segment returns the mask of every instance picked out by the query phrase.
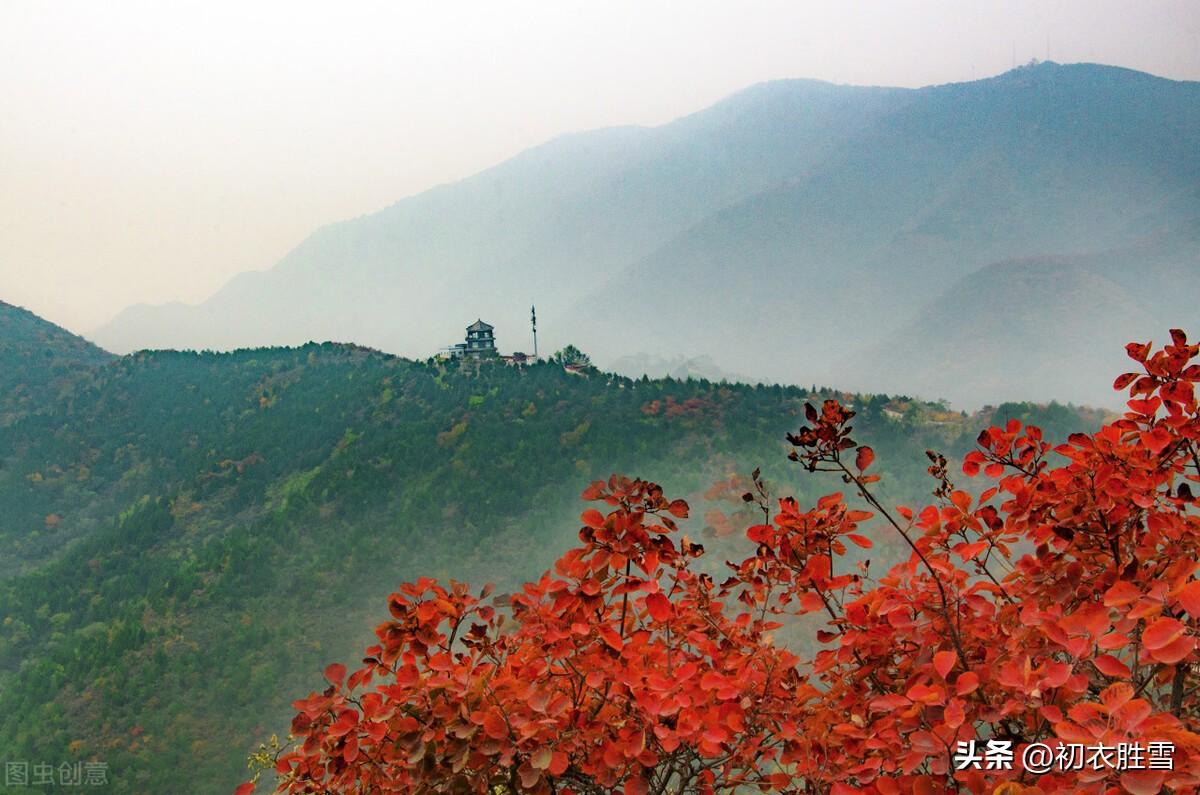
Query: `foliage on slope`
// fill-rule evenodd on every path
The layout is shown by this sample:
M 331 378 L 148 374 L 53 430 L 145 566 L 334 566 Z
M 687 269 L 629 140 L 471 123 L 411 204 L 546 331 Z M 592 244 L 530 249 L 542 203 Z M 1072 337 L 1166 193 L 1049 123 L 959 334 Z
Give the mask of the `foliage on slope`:
M 113 356 L 80 337 L 42 319 L 25 309 L 0 301 L 0 426 L 8 424 L 53 396 L 66 379 L 75 374 L 110 361 Z
M 313 685 L 322 660 L 362 646 L 370 608 L 401 579 L 419 572 L 513 582 L 537 572 L 572 541 L 562 535 L 580 484 L 616 471 L 654 470 L 674 492 L 701 500 L 712 481 L 765 464 L 766 477 L 782 480 L 783 436 L 797 425 L 810 389 L 571 375 L 555 365 L 458 367 L 406 361 L 355 347 L 330 344 L 218 354 L 155 352 L 126 357 L 76 379 L 68 392 L 0 432 L 0 538 L 6 549 L 0 581 L 0 745 L 13 759 L 48 760 L 94 759 L 110 764 L 113 792 L 174 791 L 184 770 L 194 791 L 226 791 L 240 776 L 248 749 L 286 724 L 290 694 Z M 970 419 L 927 404 L 882 396 L 858 399 L 863 427 L 892 462 L 916 462 L 927 445 L 962 453 L 969 445 Z M 928 490 L 921 464 L 888 472 L 896 500 Z M 1009 406 L 1005 412 L 1059 413 L 1066 427 L 1091 421 L 1073 409 Z
M 1199 346 L 1175 329 L 1167 346 L 1127 345 L 1136 366 L 1114 382 L 1131 396 L 1125 413 L 1093 434 L 1076 433 L 1057 446 L 1017 419 L 983 430 L 962 462 L 962 475 L 984 478 L 979 495 L 956 488 L 945 459 L 934 456 L 935 501 L 920 510 L 881 502 L 875 450 L 851 438 L 853 412 L 833 398 L 807 408 L 788 457 L 810 473 L 836 473 L 847 487 L 810 503 L 772 494 L 757 474 L 745 500 L 762 511 L 743 528 L 748 556 L 720 581 L 697 569 L 705 550 L 685 534 L 692 507 L 652 482 L 615 475 L 586 488 L 578 542 L 538 578 L 504 596 L 424 576 L 393 591 L 361 664 L 332 663 L 324 671 L 328 685 L 295 702 L 291 738 L 255 760 L 277 775 L 276 793 L 350 792 L 569 795 L 732 795 L 753 790 L 791 795 L 897 795 L 904 792 L 1014 795 L 1194 792 L 1200 787 L 1200 707 L 1195 680 L 1200 657 L 1200 516 L 1192 484 L 1200 482 Z M 908 555 L 883 571 L 846 554 L 886 536 L 903 541 Z M 785 621 L 807 618 L 815 624 L 808 650 L 779 641 Z M 235 793 L 252 795 L 258 773 Z

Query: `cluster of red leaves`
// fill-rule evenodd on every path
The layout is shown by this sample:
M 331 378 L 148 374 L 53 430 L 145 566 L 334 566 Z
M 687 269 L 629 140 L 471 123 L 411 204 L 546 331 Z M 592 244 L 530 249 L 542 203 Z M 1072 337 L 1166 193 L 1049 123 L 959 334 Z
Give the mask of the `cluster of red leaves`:
M 1200 519 L 1189 483 L 1200 479 L 1197 347 L 1176 331 L 1164 350 L 1128 346 L 1142 370 L 1117 379 L 1132 395 L 1125 416 L 1093 435 L 1076 435 L 1053 449 L 1035 428 L 1013 423 L 985 431 L 962 469 L 994 481 L 977 496 L 955 488 L 935 455 L 938 503 L 921 511 L 884 509 L 871 490 L 873 453 L 850 440 L 852 412 L 833 400 L 808 411 L 808 425 L 790 437 L 795 459 L 812 471 L 837 471 L 870 510 L 855 509 L 840 493 L 824 497 L 809 511 L 788 497 L 772 504 L 756 474 L 754 481 L 766 520 L 746 530 L 756 550 L 720 585 L 692 567 L 702 548 L 673 534 L 689 508 L 649 483 L 618 478 L 592 485 L 583 496 L 609 506 L 582 514 L 581 542 L 548 573 L 497 607 L 463 587 L 422 580 L 391 596 L 391 615 L 358 671 L 330 665 L 327 690 L 296 702 L 295 746 L 277 759 L 281 792 L 417 792 L 706 793 L 750 790 L 814 793 L 1196 791 L 1200 786 L 1200 718 L 1197 637 L 1200 632 Z M 1037 777 L 1019 768 L 1020 750 L 1026 744 L 1153 742 L 1175 744 L 1173 771 L 1057 770 Z M 866 524 L 904 539 L 910 556 L 876 580 L 864 565 L 841 562 L 847 543 L 870 547 Z M 955 770 L 954 751 L 959 740 L 1012 740 L 1019 762 L 1013 770 Z M 772 634 L 788 616 L 823 615 L 814 658 L 803 661 L 775 643 Z
M 592 508 L 582 513 L 581 544 L 560 559 L 554 570 L 510 597 L 500 611 L 456 583 L 446 588 L 426 579 L 404 587 L 389 600 L 392 619 L 376 628 L 380 643 L 368 650 L 364 666 L 347 677 L 343 666 L 331 666 L 326 673 L 330 687 L 301 701 L 291 729 L 301 745 L 277 761 L 283 792 L 612 792 L 659 792 L 667 782 L 685 781 L 689 788 L 711 789 L 735 781 L 751 784 L 769 779 L 784 744 L 776 729 L 805 689 L 795 656 L 763 640 L 764 626 L 726 615 L 711 578 L 694 573 L 689 566 L 703 551 L 699 545 L 671 537 L 689 507 L 682 501 L 668 501 L 655 484 L 617 477 L 591 485 L 585 497 L 609 505 L 608 515 Z

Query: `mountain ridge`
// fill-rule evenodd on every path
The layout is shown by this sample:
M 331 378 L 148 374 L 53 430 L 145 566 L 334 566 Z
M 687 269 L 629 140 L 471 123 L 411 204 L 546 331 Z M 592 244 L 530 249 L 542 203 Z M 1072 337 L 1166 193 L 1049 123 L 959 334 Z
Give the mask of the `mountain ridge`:
M 8 424 L 50 398 L 74 374 L 102 365 L 116 357 L 82 337 L 44 319 L 26 309 L 0 300 L 0 426 Z
M 907 315 L 959 278 L 1006 258 L 1114 252 L 1145 236 L 1151 227 L 1175 228 L 1200 214 L 1200 83 L 1164 79 L 1119 67 L 1041 63 L 976 81 L 908 89 L 842 86 L 816 81 L 767 81 L 657 128 L 621 127 L 561 136 L 471 177 L 400 201 L 372 215 L 322 228 L 270 270 L 242 274 L 196 308 L 130 310 L 97 334 L 117 351 L 131 348 L 133 338 L 171 347 L 226 348 L 247 344 L 295 344 L 312 339 L 348 339 L 415 358 L 431 353 L 459 336 L 443 310 L 490 319 L 504 348 L 525 349 L 527 305 L 543 306 L 541 336 L 550 348 L 573 342 L 608 360 L 654 345 L 662 355 L 711 356 L 722 369 L 778 381 L 855 383 L 845 357 L 903 330 Z M 787 312 L 803 312 L 807 347 L 794 344 Z M 920 381 L 902 373 L 900 380 L 871 387 L 920 393 Z M 781 299 L 798 288 L 810 299 L 792 307 Z M 981 389 L 960 397 L 967 406 L 987 397 Z M 1165 268 L 1194 257 L 1189 248 Z M 1097 374 L 1079 372 L 1076 380 L 1093 383 Z M 1011 358 L 993 364 L 1014 370 Z
M 438 206 L 448 194 L 470 187 L 476 193 L 465 201 L 480 203 L 485 200 L 478 195 L 488 189 L 515 192 L 521 187 L 519 181 L 530 177 L 522 169 L 536 173 L 548 167 L 550 161 L 563 155 L 564 148 L 576 157 L 567 164 L 572 169 L 596 164 L 589 150 L 600 134 L 600 145 L 610 144 L 613 133 L 623 138 L 657 136 L 656 146 L 660 149 L 678 148 L 680 144 L 672 139 L 674 129 L 693 128 L 709 120 L 718 125 L 728 123 L 727 113 L 736 112 L 739 102 L 757 102 L 763 92 L 775 94 L 782 90 L 804 94 L 811 92 L 829 99 L 836 86 L 815 81 L 802 80 L 794 83 L 766 84 L 760 89 L 756 86 L 734 95 L 710 107 L 657 127 L 617 127 L 563 135 L 525 151 L 483 172 L 403 199 L 373 213 L 353 219 L 324 225 L 289 253 L 274 268 L 264 271 L 250 271 L 235 277 L 200 305 L 187 305 L 185 323 L 194 322 L 195 343 L 178 335 L 155 337 L 142 330 L 145 342 L 123 343 L 121 336 L 112 332 L 113 326 L 123 324 L 134 328 L 133 337 L 138 335 L 137 327 L 156 309 L 145 305 L 132 308 L 96 332 L 116 350 L 125 351 L 145 347 L 202 347 L 227 348 L 236 345 L 227 338 L 205 339 L 212 331 L 203 327 L 211 323 L 203 308 L 207 305 L 227 305 L 246 326 L 235 333 L 249 343 L 293 343 L 325 337 L 347 339 L 358 335 L 358 329 L 348 322 L 332 329 L 335 333 L 315 331 L 309 335 L 256 336 L 266 333 L 266 328 L 256 328 L 250 306 L 237 306 L 234 298 L 242 287 L 256 289 L 268 282 L 272 271 L 303 269 L 307 261 L 311 264 L 314 253 L 337 247 L 346 227 L 387 226 L 393 223 L 397 214 L 408 211 L 427 214 L 443 209 Z M 489 239 L 486 252 L 474 254 L 484 262 L 502 261 L 517 255 L 512 251 L 505 255 L 505 241 L 501 237 L 499 248 Z M 449 229 L 437 234 L 471 235 L 476 223 L 460 220 Z M 776 182 L 774 164 L 760 168 L 760 178 L 769 183 Z M 372 339 L 362 340 L 373 347 L 396 348 L 375 333 Z M 596 224 L 595 217 L 588 216 L 574 223 L 592 229 Z M 689 200 L 685 188 L 672 190 L 679 202 Z M 892 93 L 907 89 L 863 89 L 867 93 Z M 731 201 L 719 196 L 708 201 L 715 206 L 723 206 Z M 516 171 L 518 186 L 512 187 L 502 183 Z M 382 235 L 394 239 L 403 233 L 385 228 Z M 418 286 L 436 289 L 437 281 L 430 278 Z M 624 216 L 641 214 L 637 206 L 624 210 Z M 344 247 L 336 256 L 353 256 L 354 252 Z M 388 285 L 372 284 L 371 290 L 389 290 Z M 595 242 L 596 232 L 583 236 L 582 240 Z M 359 260 L 370 259 L 375 252 L 360 253 Z M 314 318 L 309 318 L 314 329 L 323 328 Z M 486 208 L 498 213 L 506 212 L 505 208 Z M 414 350 L 395 350 L 399 353 L 416 354 Z M 400 305 L 402 296 L 389 294 Z M 622 225 L 622 232 L 628 236 L 630 228 Z M 678 223 L 672 229 L 679 231 L 685 225 Z M 862 109 L 850 109 L 855 113 L 862 113 Z M 427 345 L 435 343 L 429 335 Z M 182 309 L 177 303 L 171 310 Z M 769 176 L 761 177 L 763 171 L 769 172 Z M 694 213 L 693 221 L 702 216 Z M 626 186 L 616 186 L 623 192 Z M 538 210 L 548 211 L 545 205 Z
M 1071 144 L 1078 148 L 1080 111 L 1073 117 L 1057 113 L 1058 97 L 1036 96 L 1045 117 L 1060 129 L 1007 125 L 984 119 L 983 128 L 1057 139 L 1056 147 L 1033 148 L 1010 135 L 1008 147 L 982 161 L 962 147 L 980 148 L 980 137 L 969 129 L 982 123 L 968 114 L 935 116 L 960 125 L 928 133 L 951 142 L 950 150 L 916 147 L 908 160 L 895 160 L 899 146 L 877 144 L 850 148 L 845 156 L 859 158 L 864 164 L 852 169 L 833 168 L 799 183 L 752 197 L 742 206 L 724 211 L 635 266 L 629 281 L 670 287 L 684 312 L 650 312 L 646 301 L 627 307 L 638 322 L 635 335 L 656 340 L 674 333 L 696 343 L 683 355 L 710 354 L 722 365 L 786 380 L 806 372 L 819 381 L 853 384 L 856 388 L 904 390 L 932 397 L 918 375 L 880 384 L 845 366 L 843 355 L 895 334 L 907 315 L 954 280 L 1003 259 L 1065 253 L 1091 253 L 1131 243 L 1153 227 L 1186 227 L 1200 210 L 1195 179 L 1200 163 L 1186 142 L 1197 143 L 1198 102 L 1186 108 L 1195 123 L 1153 128 L 1159 139 L 1181 138 L 1166 152 L 1150 145 L 1137 181 L 1103 170 L 1088 172 L 1083 153 L 1105 152 L 1110 160 L 1127 157 L 1120 142 L 1107 141 L 1103 123 L 1092 121 L 1091 137 L 1105 142 L 1079 151 L 1058 151 Z M 1037 76 L 1067 74 L 1087 86 L 1099 75 L 1138 73 L 1042 66 L 985 81 L 940 87 L 941 101 L 957 92 L 1000 91 L 996 84 L 1057 85 Z M 807 345 L 797 351 L 744 341 L 787 339 L 786 325 L 773 320 L 790 313 L 802 319 Z M 743 344 L 731 351 L 722 332 L 736 317 L 741 324 Z M 589 297 L 573 308 L 576 313 L 619 300 L 613 294 Z M 944 171 L 962 168 L 962 175 L 931 183 L 925 159 Z M 1025 349 L 986 363 L 1017 372 L 1013 356 L 1037 355 Z M 1174 264 L 1197 262 L 1195 241 L 1179 251 Z M 1047 192 L 1040 187 L 1055 180 L 1067 185 L 1075 198 L 1062 203 L 1062 187 Z M 967 406 L 988 398 L 986 389 L 957 395 Z M 936 188 L 951 191 L 934 205 L 918 197 Z M 1075 380 L 1098 384 L 1097 373 L 1076 371 Z M 979 205 L 977 211 L 956 218 L 966 199 Z M 1111 404 L 1113 396 L 1094 391 L 1087 398 Z M 1177 83 L 1200 100 L 1200 84 Z M 735 263 L 742 258 L 754 264 L 743 273 Z M 890 119 L 892 130 L 914 122 Z M 712 323 L 727 308 L 730 320 Z M 741 303 L 733 303 L 729 291 L 737 289 Z M 1122 220 L 1132 210 L 1142 221 Z M 1021 387 L 1036 390 L 1037 384 L 1023 380 Z M 875 324 L 864 332 L 862 317 Z M 900 114 L 914 115 L 912 102 Z M 863 210 L 873 202 L 883 211 Z M 1145 196 L 1159 203 L 1146 207 Z M 1157 180 L 1173 180 L 1165 189 Z
M 990 363 L 1007 355 L 1005 351 L 1034 352 L 1021 379 L 1020 399 L 1089 402 L 1116 407 L 1125 395 L 1109 390 L 1106 401 L 1094 401 L 1098 389 L 1080 384 L 1075 377 L 1082 356 L 1089 372 L 1123 372 L 1131 365 L 1122 352 L 1125 341 L 1162 339 L 1168 327 L 1194 328 L 1198 318 L 1191 293 L 1176 288 L 1190 276 L 1169 253 L 1182 240 L 1194 245 L 1200 226 L 1199 220 L 1176 234 L 1152 237 L 1125 249 L 1085 254 L 1033 257 L 996 262 L 961 278 L 920 308 L 896 336 L 859 353 L 849 370 L 874 376 L 855 379 L 857 383 L 887 383 L 903 371 L 925 386 L 925 393 L 962 403 L 966 395 L 988 390 L 997 401 L 1016 398 L 1011 377 L 993 370 Z M 1135 278 L 1122 266 L 1128 261 L 1149 262 L 1166 261 L 1157 283 Z M 951 332 L 940 334 L 921 318 L 939 317 Z M 1008 314 L 1010 306 L 1022 306 L 1022 325 L 1013 324 Z M 1069 292 L 1073 300 L 1066 304 L 1056 297 Z M 972 357 L 959 356 L 960 350 L 972 350 Z

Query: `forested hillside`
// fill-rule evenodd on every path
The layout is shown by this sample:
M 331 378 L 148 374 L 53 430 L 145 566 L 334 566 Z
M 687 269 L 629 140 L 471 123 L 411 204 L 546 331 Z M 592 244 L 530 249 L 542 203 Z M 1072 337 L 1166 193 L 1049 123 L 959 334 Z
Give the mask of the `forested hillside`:
M 286 731 L 290 697 L 318 686 L 322 665 L 362 647 L 385 595 L 403 579 L 419 575 L 511 582 L 532 576 L 570 544 L 578 527 L 578 493 L 593 479 L 619 470 L 655 479 L 697 506 L 684 531 L 720 550 L 720 526 L 715 514 L 706 517 L 704 494 L 712 483 L 761 465 L 767 478 L 811 497 L 837 484 L 798 476 L 786 467 L 784 434 L 798 425 L 811 389 L 575 374 L 546 363 L 523 368 L 414 362 L 347 345 L 314 344 L 296 348 L 245 350 L 230 354 L 149 352 L 73 372 L 58 393 L 0 431 L 0 675 L 0 747 L 15 760 L 102 760 L 109 765 L 112 792 L 226 792 L 244 776 L 245 755 L 271 733 Z M 1043 423 L 1053 436 L 1096 423 L 1098 416 L 1059 406 L 1010 405 L 969 417 L 903 398 L 843 396 L 859 410 L 855 437 L 875 445 L 890 500 L 920 502 L 933 485 L 925 474 L 927 446 L 960 455 L 989 420 L 1017 415 Z
M 54 396 L 54 392 L 70 374 L 107 362 L 114 357 L 86 340 L 42 319 L 25 309 L 0 301 L 0 426 L 10 423 L 19 415 L 28 412 Z

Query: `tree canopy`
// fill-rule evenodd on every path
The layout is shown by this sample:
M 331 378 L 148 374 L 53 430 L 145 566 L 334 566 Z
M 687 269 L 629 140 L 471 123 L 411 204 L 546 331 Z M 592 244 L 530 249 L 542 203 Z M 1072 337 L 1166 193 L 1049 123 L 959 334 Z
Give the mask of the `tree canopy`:
M 565 366 L 568 365 L 586 367 L 592 364 L 590 356 L 572 344 L 568 345 L 556 352 L 552 356 L 552 361 Z
M 1196 700 L 1196 637 L 1200 627 L 1200 521 L 1191 484 L 1200 479 L 1200 416 L 1195 395 L 1200 347 L 1175 330 L 1169 345 L 1128 345 L 1137 369 L 1115 381 L 1131 395 L 1126 413 L 1097 431 L 1052 446 L 1039 429 L 1014 419 L 983 431 L 962 465 L 965 476 L 987 479 L 977 494 L 955 486 L 945 457 L 929 454 L 935 503 L 920 509 L 886 506 L 879 497 L 874 450 L 851 439 L 853 410 L 832 398 L 806 406 L 804 426 L 788 436 L 792 460 L 812 472 L 833 472 L 847 487 L 807 505 L 772 493 L 757 471 L 743 500 L 762 517 L 745 529 L 751 553 L 716 579 L 701 566 L 705 550 L 681 531 L 690 507 L 650 482 L 617 476 L 587 487 L 577 544 L 542 576 L 506 596 L 423 578 L 397 589 L 360 665 L 326 667 L 327 687 L 295 702 L 294 741 L 273 758 L 281 792 L 731 793 L 752 788 L 793 793 L 1022 792 L 1193 791 L 1200 785 L 1200 703 Z M 1170 748 L 1170 765 L 1102 763 L 1035 769 L 1028 748 L 1045 746 L 1052 756 L 1071 746 Z M 882 537 L 898 537 L 909 555 L 884 573 L 846 555 L 850 547 L 870 548 Z M 973 742 L 1009 744 L 1013 765 L 972 765 Z M 813 634 L 812 652 L 782 639 L 796 628 Z

